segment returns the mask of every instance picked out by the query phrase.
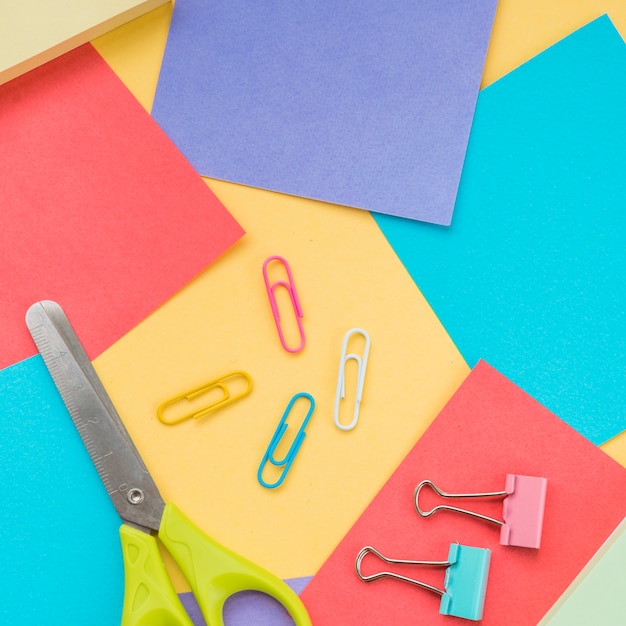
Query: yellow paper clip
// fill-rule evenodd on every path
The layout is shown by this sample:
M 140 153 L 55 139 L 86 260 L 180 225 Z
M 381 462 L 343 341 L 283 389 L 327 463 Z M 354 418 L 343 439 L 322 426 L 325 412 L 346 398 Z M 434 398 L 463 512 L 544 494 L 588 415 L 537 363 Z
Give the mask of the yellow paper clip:
M 358 328 L 353 328 L 347 332 L 344 338 L 339 368 L 334 411 L 334 422 L 337 428 L 345 431 L 352 430 L 357 424 L 359 416 L 360 404 L 362 399 L 364 382 L 370 347 L 370 338 L 367 332 Z M 340 422 L 339 415 L 340 400 L 345 398 L 345 371 L 346 361 L 353 360 L 357 363 L 358 371 L 356 395 L 354 404 L 353 419 L 349 424 L 345 425 Z M 347 346 L 350 339 L 353 334 L 359 334 L 363 336 L 365 340 L 365 345 L 362 357 L 352 353 L 347 354 Z
M 305 429 L 314 410 L 315 404 L 313 397 L 304 391 L 293 396 L 286 408 L 282 417 L 273 435 L 259 467 L 257 477 L 260 484 L 264 487 L 271 489 L 278 487 L 282 484 L 306 435 Z M 284 435 L 288 427 L 286 420 L 295 402 L 302 397 L 308 399 L 310 406 L 306 415 L 302 422 L 295 438 L 284 458 L 280 460 L 275 459 L 274 454 Z M 276 467 L 282 467 L 284 468 L 278 479 L 272 483 L 266 482 L 263 478 L 263 471 L 267 462 Z
M 303 312 L 296 291 L 290 267 L 286 260 L 280 256 L 271 256 L 264 261 L 262 271 L 267 292 L 280 341 L 284 349 L 292 354 L 300 351 L 304 348 L 305 342 L 305 335 L 301 319 L 303 316 Z M 275 290 L 279 287 L 283 287 L 289 294 L 298 328 L 300 339 L 300 344 L 296 347 L 289 347 L 283 333 L 278 306 L 276 301 Z M 270 284 L 267 267 L 273 261 L 279 261 L 284 267 L 287 275 L 288 281 L 278 280 Z
M 252 379 L 245 371 L 234 371 L 190 391 L 179 395 L 162 403 L 157 410 L 157 418 L 166 425 L 173 425 L 192 418 L 198 419 L 249 394 L 252 388 Z M 221 390 L 221 397 L 198 409 L 193 409 L 189 412 L 177 417 L 166 419 L 163 413 L 172 406 L 181 403 L 191 403 L 203 395 L 211 392 L 214 390 Z M 244 379 L 246 387 L 233 395 L 226 384 L 236 379 Z

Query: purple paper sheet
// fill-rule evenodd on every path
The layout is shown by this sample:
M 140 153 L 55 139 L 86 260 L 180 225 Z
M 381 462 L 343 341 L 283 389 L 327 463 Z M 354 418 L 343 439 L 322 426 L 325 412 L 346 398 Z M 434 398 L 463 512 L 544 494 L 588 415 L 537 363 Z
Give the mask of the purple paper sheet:
M 423 0 L 419 2 L 321 1 L 312 3 L 184 0 L 176 2 L 152 114 L 201 175 L 300 196 L 443 225 L 450 225 L 497 0 Z
M 293 621 L 279 603 L 271 597 L 263 593 L 251 591 L 245 591 L 237 594 L 228 599 L 224 607 L 223 617 L 225 623 L 229 626 L 293 626 Z M 207 626 L 192 593 L 179 594 L 184 607 L 193 621 L 194 626 Z M 285 581 L 296 593 L 300 594 L 312 577 L 293 578 Z

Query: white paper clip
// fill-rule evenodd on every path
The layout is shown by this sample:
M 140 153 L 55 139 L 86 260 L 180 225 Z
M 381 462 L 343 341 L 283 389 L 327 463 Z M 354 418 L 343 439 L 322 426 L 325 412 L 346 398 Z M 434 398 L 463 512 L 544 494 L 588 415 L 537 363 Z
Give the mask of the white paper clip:
M 359 328 L 353 328 L 347 332 L 344 338 L 339 368 L 334 411 L 334 422 L 337 428 L 346 431 L 352 430 L 358 424 L 360 405 L 362 399 L 364 382 L 370 347 L 370 338 L 367 332 Z M 348 360 L 354 360 L 357 364 L 358 368 L 358 372 L 356 394 L 352 421 L 346 425 L 342 424 L 339 418 L 340 401 L 345 398 L 345 367 Z M 354 334 L 359 334 L 363 336 L 365 340 L 364 352 L 362 357 L 353 353 L 347 353 L 347 347 L 350 339 Z

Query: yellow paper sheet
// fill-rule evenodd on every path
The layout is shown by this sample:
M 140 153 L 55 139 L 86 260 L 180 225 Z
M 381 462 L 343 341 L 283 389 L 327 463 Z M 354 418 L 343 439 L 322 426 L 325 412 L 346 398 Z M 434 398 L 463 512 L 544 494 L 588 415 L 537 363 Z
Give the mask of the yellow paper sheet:
M 98 359 L 96 366 L 165 495 L 175 500 L 198 524 L 230 546 L 284 577 L 310 575 L 315 571 L 468 372 L 468 368 L 370 216 L 356 211 L 216 181 L 207 182 L 244 226 L 248 234 L 229 254 Z M 149 14 L 94 41 L 95 46 L 148 110 L 151 106 L 170 16 L 169 6 Z M 256 472 L 271 435 L 290 398 L 299 391 L 311 392 L 317 403 L 306 440 L 283 487 L 269 492 L 257 483 Z M 156 407 L 161 401 L 234 369 L 244 369 L 255 379 L 251 396 L 201 421 L 166 427 L 156 420 Z M 290 262 L 305 314 L 306 348 L 301 355 L 288 355 L 279 345 L 261 273 L 262 260 L 273 254 L 282 254 Z M 333 426 L 333 407 L 341 344 L 345 331 L 359 325 L 370 333 L 372 345 L 359 427 L 348 434 Z M 181 577 L 177 577 L 179 591 L 187 588 Z
M 192 519 L 213 536 L 285 578 L 313 574 L 467 374 L 468 368 L 368 213 L 211 180 L 211 186 L 248 233 L 229 253 L 95 361 L 98 371 L 166 498 L 173 499 Z M 314 395 L 316 406 L 305 441 L 282 487 L 269 491 L 257 483 L 257 468 L 291 396 L 304 391 Z M 235 369 L 249 372 L 255 384 L 251 394 L 211 416 L 167 427 L 156 419 L 158 403 Z M 307 347 L 297 355 L 286 353 L 279 342 L 261 272 L 264 259 L 277 253 L 288 259 L 303 309 Z M 358 427 L 348 433 L 338 430 L 333 423 L 333 407 L 343 335 L 352 327 L 364 328 L 371 336 L 371 348 Z M 297 424 L 287 437 L 291 442 Z
M 169 1 L 163 0 L 0 0 L 0 84 L 5 82 L 74 48 Z

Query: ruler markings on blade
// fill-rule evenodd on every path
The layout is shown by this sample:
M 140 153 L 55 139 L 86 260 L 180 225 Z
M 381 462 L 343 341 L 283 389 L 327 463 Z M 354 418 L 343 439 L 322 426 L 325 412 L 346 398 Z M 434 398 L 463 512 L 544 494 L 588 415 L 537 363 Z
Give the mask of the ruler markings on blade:
M 137 517 L 135 524 L 157 528 L 163 504 L 157 489 L 107 393 L 63 311 L 56 303 L 45 301 L 37 303 L 30 308 L 26 317 L 27 326 L 105 488 L 123 519 L 131 522 Z M 137 488 L 150 496 L 150 503 L 137 507 L 127 499 L 130 488 Z
M 47 328 L 42 324 L 35 327 L 29 327 L 30 332 L 60 395 L 90 456 L 109 495 L 116 490 L 112 485 L 104 461 L 106 457 L 111 455 L 111 452 L 102 453 L 98 450 L 96 444 L 89 433 L 89 421 L 83 419 L 81 412 L 76 404 L 71 386 L 68 381 L 59 360 L 71 354 L 67 351 L 59 350 L 59 356 L 55 356 L 54 348 L 50 344 Z

